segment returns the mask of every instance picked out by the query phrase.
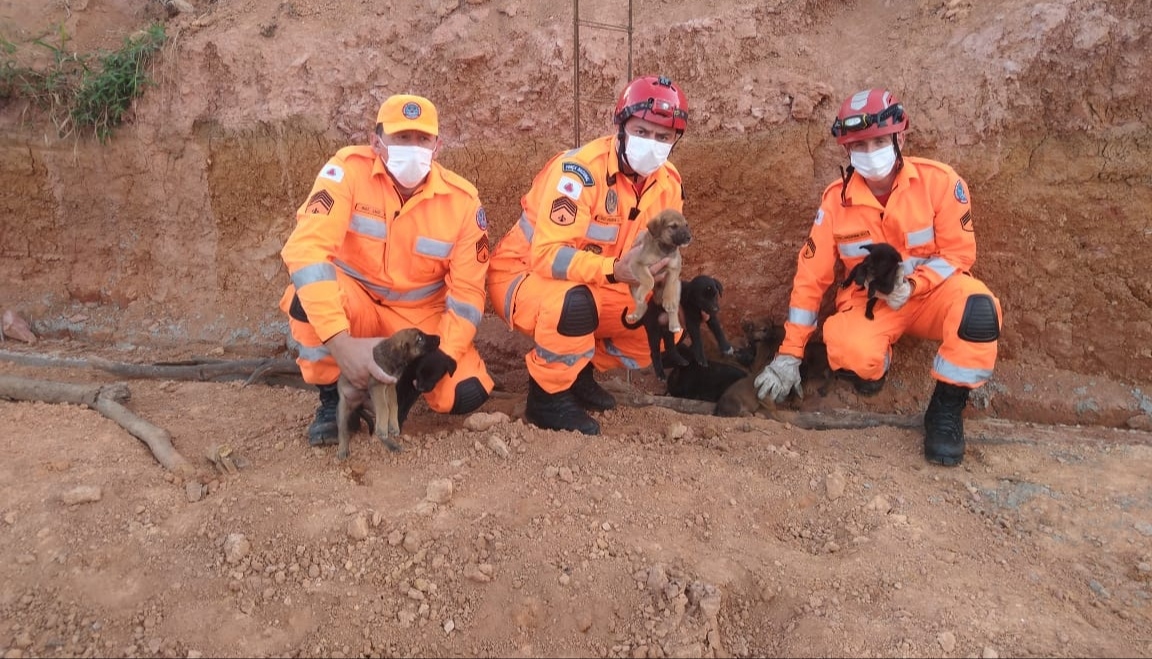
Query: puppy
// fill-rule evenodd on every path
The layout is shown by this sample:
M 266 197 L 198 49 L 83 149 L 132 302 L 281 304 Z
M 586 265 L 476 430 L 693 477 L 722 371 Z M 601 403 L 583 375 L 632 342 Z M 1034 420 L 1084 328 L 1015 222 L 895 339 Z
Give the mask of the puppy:
M 356 388 L 342 374 L 338 381 L 339 402 L 337 409 L 338 446 L 337 460 L 346 460 L 349 454 L 349 441 L 353 424 L 358 422 L 361 407 L 369 397 L 373 405 L 375 424 L 375 434 L 391 451 L 399 451 L 401 447 L 390 438 L 400 434 L 396 386 L 374 381 L 367 391 Z M 376 362 L 386 373 L 405 375 L 412 362 L 438 349 L 440 336 L 427 334 L 416 328 L 406 328 L 397 332 L 391 337 L 380 341 L 372 351 Z
M 664 313 L 662 307 L 653 305 L 646 308 L 643 316 L 634 325 L 628 322 L 626 312 L 622 316 L 621 323 L 629 329 L 636 329 L 643 326 L 648 342 L 654 375 L 660 380 L 666 380 L 665 365 L 665 355 L 670 366 L 684 366 L 688 364 L 688 360 L 678 351 L 674 333 L 668 328 L 669 322 L 661 322 L 660 316 Z M 657 284 L 654 288 L 654 295 L 659 295 L 662 290 L 662 284 Z
M 684 366 L 672 368 L 668 373 L 667 392 L 669 396 L 680 398 L 713 402 L 717 402 L 722 394 L 734 383 L 748 375 L 748 371 L 736 364 L 720 360 L 710 360 L 707 366 L 702 366 L 693 360 L 687 360 Z M 683 354 L 688 354 L 690 349 L 681 344 L 676 347 Z
M 723 291 L 721 281 L 706 275 L 699 275 L 683 285 L 680 301 L 680 307 L 683 312 L 686 331 L 691 341 L 692 356 L 697 364 L 703 367 L 708 366 L 701 334 L 701 323 L 705 322 L 716 340 L 719 351 L 726 356 L 734 356 L 734 349 L 727 339 L 719 318 L 720 308 L 719 302 Z
M 765 332 L 765 339 L 757 344 L 757 352 L 751 373 L 732 384 L 720 397 L 714 412 L 716 416 L 735 417 L 750 416 L 762 411 L 769 417 L 779 421 L 792 421 L 791 414 L 777 409 L 775 402 L 770 399 L 760 400 L 755 384 L 755 379 L 769 361 L 769 357 L 775 355 L 783 338 L 783 328 L 774 325 Z M 821 341 L 810 340 L 806 345 L 800 368 L 802 382 L 821 377 L 823 382 L 817 391 L 821 397 L 825 396 L 832 381 L 831 369 L 828 364 L 826 347 Z
M 768 327 L 755 331 L 751 336 L 758 337 L 754 344 L 755 354 L 749 373 L 729 386 L 718 399 L 714 414 L 718 416 L 736 417 L 753 415 L 762 409 L 772 416 L 776 410 L 774 401 L 758 399 L 755 379 L 769 362 L 772 356 L 776 353 L 784 338 L 784 328 L 772 322 Z
M 679 307 L 681 292 L 680 275 L 682 264 L 679 248 L 690 243 L 691 235 L 686 219 L 681 213 L 673 209 L 665 209 L 656 215 L 647 225 L 647 232 L 641 236 L 642 247 L 638 257 L 631 262 L 632 275 L 639 281 L 630 287 L 635 307 L 633 311 L 625 316 L 627 322 L 635 327 L 647 310 L 647 298 L 655 286 L 655 281 L 649 267 L 664 258 L 669 257 L 661 298 L 662 306 L 668 317 L 668 331 L 680 332 Z
M 869 254 L 850 271 L 842 284 L 843 289 L 854 283 L 861 289 L 866 287 L 869 292 L 865 312 L 866 319 L 874 320 L 874 309 L 878 300 L 877 293 L 890 294 L 903 276 L 901 255 L 895 247 L 887 243 L 861 245 Z

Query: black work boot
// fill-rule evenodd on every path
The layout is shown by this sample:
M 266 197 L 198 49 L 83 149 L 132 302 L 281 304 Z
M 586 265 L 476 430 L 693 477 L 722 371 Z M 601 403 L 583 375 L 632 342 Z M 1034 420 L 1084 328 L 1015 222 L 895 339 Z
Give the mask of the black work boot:
M 878 380 L 866 380 L 857 375 L 854 371 L 848 370 L 842 370 L 844 377 L 850 381 L 858 395 L 869 397 L 877 395 L 883 388 L 885 384 L 887 375 L 886 371 Z
M 594 367 L 590 361 L 581 371 L 572 386 L 571 391 L 575 396 L 580 404 L 586 409 L 594 411 L 604 411 L 614 409 L 617 405 L 614 397 L 597 383 L 594 377 Z
M 587 414 L 584 408 L 580 406 L 571 388 L 551 395 L 543 390 L 535 380 L 530 377 L 525 416 L 528 421 L 539 428 L 557 430 L 575 430 L 587 435 L 598 435 L 600 431 L 599 423 Z
M 337 415 L 339 396 L 337 385 L 335 383 L 328 385 L 316 385 L 319 390 L 320 406 L 316 409 L 315 417 L 308 430 L 308 440 L 310 446 L 319 446 L 327 444 L 336 444 L 338 438 Z
M 930 462 L 948 466 L 956 466 L 962 462 L 965 450 L 962 415 L 970 393 L 968 388 L 937 381 L 935 389 L 924 415 L 925 436 L 924 441 L 925 458 Z

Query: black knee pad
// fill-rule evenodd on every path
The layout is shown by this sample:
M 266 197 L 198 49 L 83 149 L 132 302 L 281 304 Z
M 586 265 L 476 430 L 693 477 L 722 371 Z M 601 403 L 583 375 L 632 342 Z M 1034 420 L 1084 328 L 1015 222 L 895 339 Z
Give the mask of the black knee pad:
M 958 330 L 958 337 L 964 340 L 975 343 L 984 343 L 996 341 L 1000 334 L 997 310 L 992 296 L 987 294 L 975 294 L 968 297 Z
M 470 377 L 458 383 L 455 390 L 455 401 L 450 414 L 464 414 L 469 413 L 477 409 L 488 399 L 489 395 L 477 377 Z
M 294 295 L 288 311 L 290 317 L 301 322 L 309 323 L 308 317 L 299 299 L 298 295 Z
M 594 297 L 587 286 L 580 285 L 569 289 L 565 296 L 557 328 L 557 332 L 562 336 L 575 337 L 591 334 L 598 327 L 598 312 Z

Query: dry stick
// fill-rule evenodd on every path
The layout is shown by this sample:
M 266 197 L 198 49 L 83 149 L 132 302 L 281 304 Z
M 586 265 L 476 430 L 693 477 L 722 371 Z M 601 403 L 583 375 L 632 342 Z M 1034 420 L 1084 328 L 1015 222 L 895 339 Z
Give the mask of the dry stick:
M 56 368 L 95 369 L 132 379 L 156 379 L 205 381 L 245 379 L 245 385 L 281 376 L 297 377 L 301 374 L 298 366 L 292 359 L 218 360 L 196 360 L 181 362 L 149 364 L 136 364 L 116 362 L 96 357 L 81 359 L 55 358 L 41 355 L 32 355 L 0 350 L 0 359 L 21 365 Z
M 0 376 L 0 398 L 19 401 L 38 401 L 53 404 L 76 404 L 90 407 L 115 422 L 132 435 L 146 444 L 158 462 L 167 469 L 183 477 L 191 476 L 196 470 L 173 446 L 168 432 L 137 416 L 122 405 L 120 401 L 126 401 L 130 396 L 127 386 L 122 383 L 99 386 L 38 380 L 8 376 Z

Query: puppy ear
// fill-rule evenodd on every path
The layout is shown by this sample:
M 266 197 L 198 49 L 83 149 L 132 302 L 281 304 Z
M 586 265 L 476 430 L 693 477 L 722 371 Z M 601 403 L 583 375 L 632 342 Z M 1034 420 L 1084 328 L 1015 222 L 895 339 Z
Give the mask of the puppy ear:
M 718 296 L 723 296 L 723 288 L 722 284 L 717 278 L 712 281 L 714 281 Z

